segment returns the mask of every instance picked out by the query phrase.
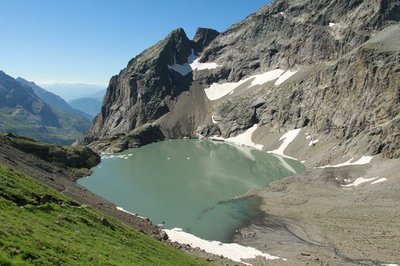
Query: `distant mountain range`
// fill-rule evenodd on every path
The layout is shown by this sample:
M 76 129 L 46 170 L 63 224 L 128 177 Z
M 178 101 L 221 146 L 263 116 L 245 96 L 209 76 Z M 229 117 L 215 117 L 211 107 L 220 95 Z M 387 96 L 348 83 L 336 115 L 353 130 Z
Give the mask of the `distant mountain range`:
M 95 117 L 100 111 L 102 103 L 102 98 L 104 97 L 99 98 L 86 97 L 82 98 L 76 99 L 69 101 L 69 105 L 78 110 L 79 110 L 92 117 Z
M 81 83 L 56 83 L 52 84 L 45 84 L 41 85 L 45 88 L 45 90 L 39 87 L 42 91 L 38 91 L 37 95 L 46 101 L 44 98 L 49 94 L 56 95 L 61 95 L 58 97 L 64 99 L 62 106 L 59 106 L 60 109 L 71 112 L 71 110 L 67 110 L 63 109 L 66 103 L 70 107 L 72 107 L 76 111 L 80 112 L 93 119 L 100 111 L 103 99 L 106 92 L 105 88 L 98 85 L 89 84 Z M 56 103 L 54 97 L 52 97 L 52 102 Z
M 76 139 L 80 137 L 83 133 L 90 125 L 90 118 L 85 114 L 80 111 L 73 108 L 60 97 L 43 89 L 32 82 L 27 81 L 22 78 L 15 79 L 0 70 L 0 131 L 17 133 L 31 137 L 42 141 L 64 145 L 72 144 Z
M 65 112 L 72 113 L 90 118 L 87 114 L 70 106 L 64 99 L 57 95 L 42 88 L 34 83 L 35 82 L 28 81 L 20 77 L 19 76 L 16 80 L 24 86 L 26 86 L 30 87 L 37 96 L 49 105 L 59 109 Z
M 68 102 L 75 99 L 84 98 L 99 98 L 97 97 L 103 98 L 105 91 L 106 87 L 104 86 L 91 84 L 81 83 L 64 83 L 61 82 L 57 83 L 53 83 L 49 84 L 43 83 L 44 84 L 39 83 L 38 85 L 46 90 L 51 92 L 61 97 Z

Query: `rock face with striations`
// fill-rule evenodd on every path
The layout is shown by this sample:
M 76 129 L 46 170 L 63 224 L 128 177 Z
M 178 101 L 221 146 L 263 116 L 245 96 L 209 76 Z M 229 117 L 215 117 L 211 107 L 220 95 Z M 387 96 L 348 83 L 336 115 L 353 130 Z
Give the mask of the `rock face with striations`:
M 197 32 L 193 42 L 188 39 L 183 29 L 178 29 L 170 33 L 166 38 L 142 53 L 130 61 L 125 69 L 111 79 L 100 114 L 96 118 L 92 128 L 88 131 L 84 140 L 87 144 L 98 139 L 119 138 L 122 134 L 124 139 L 121 144 L 123 148 L 144 144 L 168 137 L 178 137 L 192 134 L 192 129 L 177 129 L 165 127 L 160 128 L 161 123 L 160 118 L 171 112 L 175 107 L 178 97 L 189 90 L 193 79 L 193 74 L 185 71 L 191 66 L 181 67 L 186 76 L 173 70 L 173 66 L 181 66 L 189 63 L 190 58 L 194 58 L 218 33 L 213 30 L 200 28 Z M 158 120 L 160 123 L 153 123 Z
M 394 158 L 400 157 L 400 46 L 400 3 L 396 0 L 341 0 L 328 2 L 321 0 L 276 0 L 220 34 L 208 29 L 199 29 L 193 41 L 189 41 L 182 29 L 175 30 L 165 39 L 130 61 L 126 69 L 111 79 L 102 110 L 82 142 L 100 150 L 119 150 L 167 138 L 175 138 L 200 133 L 207 136 L 220 135 L 226 138 L 238 135 L 257 123 L 261 135 L 304 127 L 317 138 L 335 142 L 343 155 L 381 154 L 385 157 Z

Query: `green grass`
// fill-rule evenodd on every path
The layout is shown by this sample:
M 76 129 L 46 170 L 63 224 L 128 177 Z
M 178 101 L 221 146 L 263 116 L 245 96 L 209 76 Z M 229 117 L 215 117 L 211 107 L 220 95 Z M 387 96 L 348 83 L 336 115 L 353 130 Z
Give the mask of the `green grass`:
M 42 184 L 32 178 L 12 170 L 0 164 L 0 265 L 207 265 L 206 261 L 194 258 L 157 240 L 153 239 L 103 215 L 88 207 L 81 206 L 53 189 Z

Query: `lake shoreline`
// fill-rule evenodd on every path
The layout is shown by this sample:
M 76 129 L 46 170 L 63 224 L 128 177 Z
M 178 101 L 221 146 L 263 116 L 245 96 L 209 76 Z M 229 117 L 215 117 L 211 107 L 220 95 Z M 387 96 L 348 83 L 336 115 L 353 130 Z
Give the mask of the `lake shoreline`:
M 232 242 L 247 246 L 254 247 L 263 252 L 288 259 L 286 261 L 278 260 L 274 261 L 258 258 L 250 262 L 256 265 L 268 263 L 268 265 L 296 265 L 301 264 L 320 265 L 325 263 L 342 265 L 379 264 L 400 263 L 397 254 L 400 232 L 391 222 L 399 219 L 400 210 L 396 205 L 396 190 L 400 189 L 396 174 L 400 171 L 400 160 L 383 160 L 379 158 L 374 158 L 373 162 L 362 165 L 350 165 L 342 167 L 309 168 L 315 165 L 320 166 L 329 164 L 319 158 L 328 150 L 332 150 L 333 144 L 329 143 L 315 148 L 317 152 L 309 150 L 304 154 L 302 147 L 308 146 L 307 135 L 294 139 L 289 150 L 298 158 L 307 158 L 306 165 L 308 169 L 304 173 L 273 182 L 265 188 L 249 191 L 232 199 L 256 195 L 264 200 L 259 208 L 266 215 L 253 220 L 249 225 L 239 228 L 238 232 L 234 234 Z M 363 184 L 359 187 L 349 188 L 343 187 L 362 177 L 370 178 L 377 177 L 384 177 L 389 181 L 373 185 Z M 370 219 L 363 219 L 363 224 L 355 226 L 360 222 L 360 218 L 371 214 L 371 204 L 383 205 L 383 207 L 372 206 L 374 217 Z M 364 203 L 366 193 L 372 197 Z M 334 156 L 330 155 L 326 161 L 332 161 Z M 192 250 L 186 245 L 174 244 Z M 371 245 L 371 234 L 375 243 Z M 356 206 L 350 206 L 356 201 Z M 373 236 L 379 233 L 381 237 Z M 360 236 L 361 242 L 356 238 Z M 382 200 L 380 193 L 384 195 Z M 383 180 L 379 178 L 374 181 Z
M 78 184 L 104 198 L 129 211 L 150 219 L 155 224 L 161 224 L 166 228 L 181 228 L 185 231 L 204 239 L 225 242 L 229 242 L 237 228 L 248 224 L 250 220 L 260 215 L 254 200 L 249 199 L 234 201 L 226 201 L 232 197 L 250 189 L 263 187 L 270 182 L 290 175 L 288 165 L 299 172 L 303 170 L 303 164 L 289 159 L 284 166 L 277 157 L 248 147 L 242 147 L 228 144 L 194 140 L 173 140 L 146 145 L 135 150 L 127 150 L 122 153 L 102 156 L 102 162 L 98 167 L 94 168 L 92 176 L 78 180 Z
M 256 220 L 250 225 L 242 228 L 236 233 L 233 241 L 242 245 L 251 246 L 263 251 L 289 259 L 285 262 L 268 261 L 268 265 L 296 265 L 300 264 L 321 265 L 327 264 L 366 265 L 375 265 L 399 263 L 400 259 L 397 252 L 400 248 L 400 230 L 394 223 L 400 218 L 400 208 L 395 196 L 400 186 L 396 175 L 400 169 L 399 160 L 385 160 L 370 165 L 320 169 L 310 169 L 301 174 L 272 182 L 268 187 L 247 192 L 242 197 L 254 195 L 261 197 L 263 202 L 260 206 L 265 215 L 264 219 Z M 367 172 L 373 175 L 385 175 L 389 182 L 366 183 L 359 186 L 346 187 L 350 176 L 363 176 Z M 254 264 L 267 263 L 262 260 L 256 260 Z

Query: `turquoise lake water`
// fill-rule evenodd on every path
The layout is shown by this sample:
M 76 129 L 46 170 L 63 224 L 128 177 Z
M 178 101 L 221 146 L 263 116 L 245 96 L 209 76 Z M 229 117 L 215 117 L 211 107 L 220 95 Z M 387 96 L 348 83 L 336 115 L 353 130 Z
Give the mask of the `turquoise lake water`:
M 147 145 L 137 149 L 125 151 L 112 158 L 106 156 L 90 177 L 79 179 L 78 183 L 93 192 L 129 211 L 151 219 L 155 225 L 165 222 L 165 228 L 179 227 L 195 235 L 208 240 L 217 240 L 229 243 L 234 231 L 261 214 L 257 207 L 258 202 L 256 198 L 228 201 L 233 197 L 252 189 L 259 188 L 266 185 L 271 181 L 291 175 L 295 172 L 301 172 L 304 168 L 302 164 L 294 160 L 278 158 L 267 153 L 246 147 L 239 147 L 224 143 L 220 143 L 201 140 L 171 140 Z

